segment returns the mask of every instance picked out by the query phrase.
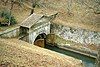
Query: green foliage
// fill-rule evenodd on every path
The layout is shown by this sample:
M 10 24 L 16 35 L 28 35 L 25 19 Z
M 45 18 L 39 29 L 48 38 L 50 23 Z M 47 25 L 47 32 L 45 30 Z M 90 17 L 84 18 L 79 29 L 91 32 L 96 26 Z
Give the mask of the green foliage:
M 9 21 L 9 20 L 4 18 L 0 18 L 0 22 L 3 23 L 5 23 Z
M 1 11 L 0 14 L 0 19 L 1 17 L 0 22 L 3 23 L 9 23 L 9 21 L 11 25 L 16 24 L 16 20 L 15 20 L 14 16 L 11 15 L 10 12 L 6 11 Z

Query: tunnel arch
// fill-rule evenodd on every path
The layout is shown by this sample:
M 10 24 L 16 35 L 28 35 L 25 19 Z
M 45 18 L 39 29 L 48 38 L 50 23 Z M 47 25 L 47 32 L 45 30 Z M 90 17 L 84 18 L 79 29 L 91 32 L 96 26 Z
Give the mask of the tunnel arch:
M 41 47 L 45 47 L 46 41 L 46 34 L 44 33 L 42 33 L 38 35 L 37 36 L 34 41 L 34 45 Z
M 46 34 L 44 33 L 42 33 L 38 35 L 37 36 L 34 41 L 36 41 L 38 39 L 45 39 L 46 38 Z

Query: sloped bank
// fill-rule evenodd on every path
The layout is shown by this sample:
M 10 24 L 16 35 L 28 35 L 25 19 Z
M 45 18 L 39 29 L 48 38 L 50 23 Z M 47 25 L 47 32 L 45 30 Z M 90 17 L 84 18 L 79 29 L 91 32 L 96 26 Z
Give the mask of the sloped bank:
M 15 39 L 0 39 L 0 67 L 4 66 L 17 67 L 15 66 L 20 67 L 43 67 L 41 66 L 46 67 L 82 67 L 81 61 L 71 57 L 63 55 L 64 54 L 61 54 L 45 49 L 38 47 L 22 41 Z

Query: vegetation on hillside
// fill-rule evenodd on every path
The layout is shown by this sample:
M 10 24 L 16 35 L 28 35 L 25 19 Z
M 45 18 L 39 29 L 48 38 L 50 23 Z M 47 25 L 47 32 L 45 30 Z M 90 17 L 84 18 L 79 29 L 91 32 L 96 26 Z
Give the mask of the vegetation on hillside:
M 5 10 L 6 11 L 1 11 L 0 14 L 0 22 L 1 26 L 3 24 L 11 25 L 16 24 L 16 20 L 15 20 L 14 16 L 10 15 L 10 13 Z
M 67 25 L 74 27 L 77 26 L 75 27 L 79 27 L 85 29 L 100 31 L 99 29 L 100 27 L 100 17 L 99 19 L 100 15 L 100 0 L 0 0 L 0 9 L 4 9 L 4 8 L 9 10 L 11 14 L 15 16 L 15 18 L 19 24 L 20 21 L 20 23 L 31 14 L 35 12 L 36 13 L 46 14 L 57 11 L 58 12 L 58 16 L 56 18 L 54 22 L 57 23 Z

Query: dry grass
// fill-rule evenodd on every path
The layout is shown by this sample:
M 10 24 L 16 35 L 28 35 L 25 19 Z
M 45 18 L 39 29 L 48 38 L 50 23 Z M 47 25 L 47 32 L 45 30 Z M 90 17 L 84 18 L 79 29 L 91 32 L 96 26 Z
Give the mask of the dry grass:
M 76 2 L 76 0 L 75 1 L 73 0 L 71 10 L 70 12 L 72 13 L 69 15 L 69 13 L 67 12 L 68 10 L 67 10 L 67 2 L 68 0 L 59 0 L 60 2 L 59 2 L 56 0 L 56 1 L 54 1 L 52 0 L 52 1 L 50 1 L 50 4 L 47 4 L 51 6 L 49 6 L 50 8 L 47 9 L 45 10 L 44 10 L 45 13 L 46 11 L 49 12 L 49 9 L 50 9 L 50 12 L 53 12 L 53 11 L 51 11 L 52 10 L 58 11 L 59 13 L 56 19 L 54 20 L 55 23 L 62 24 L 63 25 L 71 26 L 71 27 L 78 27 L 78 28 L 83 28 L 84 29 L 92 30 L 92 31 L 100 31 L 100 15 L 99 14 L 95 14 L 92 9 L 88 8 L 86 5 L 82 5 Z M 52 4 L 52 6 L 50 4 Z M 59 6 L 57 6 L 59 4 Z M 92 2 L 92 1 L 91 1 Z M 56 7 L 55 7 L 56 6 Z
M 35 13 L 48 14 L 55 12 L 55 11 L 59 13 L 57 17 L 54 21 L 54 23 L 56 23 L 69 26 L 74 27 L 76 27 L 90 30 L 95 31 L 100 31 L 100 15 L 98 14 L 93 13 L 93 10 L 89 8 L 85 5 L 80 6 L 82 5 L 78 3 L 77 4 L 76 0 L 75 1 L 73 0 L 70 13 L 69 15 L 67 7 L 68 5 L 67 0 L 46 0 L 44 5 L 46 6 L 44 7 L 39 7 L 41 8 L 36 7 L 35 9 Z M 24 19 L 28 17 L 30 13 L 30 8 L 26 7 L 28 6 L 24 6 L 21 8 L 19 8 L 18 5 L 13 6 L 16 8 L 13 9 L 13 13 L 16 18 L 18 23 L 21 23 Z M 29 2 L 26 2 L 26 4 L 28 3 L 29 5 Z M 0 7 L 1 9 L 1 5 Z M 92 4 L 92 1 L 91 2 Z
M 78 60 L 74 58 L 67 56 L 54 52 L 53 52 L 49 50 L 45 49 L 32 45 L 29 44 L 25 42 L 15 39 L 0 39 L 0 63 L 1 67 L 4 65 L 7 65 L 11 67 L 17 67 L 15 66 L 20 67 L 82 67 L 81 62 Z

